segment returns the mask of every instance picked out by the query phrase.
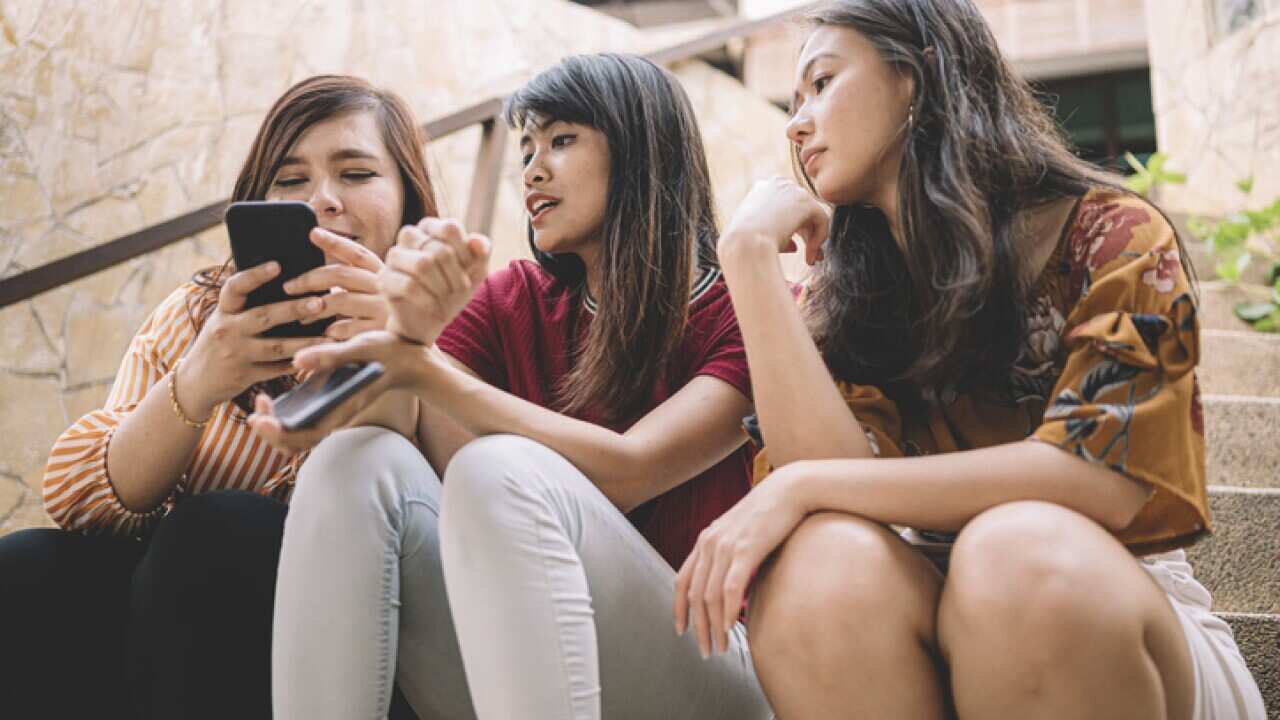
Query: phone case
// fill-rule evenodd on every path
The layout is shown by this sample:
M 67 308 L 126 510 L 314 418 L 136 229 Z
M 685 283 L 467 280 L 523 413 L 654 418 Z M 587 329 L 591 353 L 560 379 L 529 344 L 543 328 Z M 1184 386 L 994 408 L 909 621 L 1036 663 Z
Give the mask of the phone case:
M 274 404 L 275 414 L 285 429 L 290 430 L 309 427 L 338 406 L 356 392 L 374 381 L 384 373 L 384 368 L 378 361 L 365 364 L 350 363 L 339 367 L 330 375 L 324 378 L 313 377 L 275 399 Z
M 244 270 L 274 260 L 280 263 L 281 271 L 275 278 L 249 293 L 246 304 L 250 308 L 299 298 L 305 295 L 290 295 L 283 290 L 284 283 L 324 264 L 324 253 L 309 240 L 309 232 L 317 223 L 314 212 L 306 203 L 290 201 L 286 202 L 239 202 L 231 204 L 225 215 L 233 256 L 237 269 Z M 270 328 L 262 334 L 269 337 L 305 337 L 322 335 L 334 317 L 304 325 L 296 321 Z M 326 293 L 316 292 L 311 295 L 322 295 Z

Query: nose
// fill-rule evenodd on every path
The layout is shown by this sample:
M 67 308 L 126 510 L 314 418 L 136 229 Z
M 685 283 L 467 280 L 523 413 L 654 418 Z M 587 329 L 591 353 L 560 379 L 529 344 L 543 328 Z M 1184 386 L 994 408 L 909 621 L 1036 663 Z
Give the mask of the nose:
M 538 155 L 535 155 L 526 166 L 523 171 L 523 181 L 526 186 L 533 186 L 541 184 L 550 179 L 550 173 Z
M 808 110 L 802 105 L 792 116 L 785 127 L 786 136 L 793 143 L 797 145 L 802 145 L 808 137 L 812 135 L 814 128 L 812 117 Z
M 308 202 L 317 216 L 338 215 L 344 211 L 340 196 L 332 181 L 326 178 L 316 182 L 313 192 Z

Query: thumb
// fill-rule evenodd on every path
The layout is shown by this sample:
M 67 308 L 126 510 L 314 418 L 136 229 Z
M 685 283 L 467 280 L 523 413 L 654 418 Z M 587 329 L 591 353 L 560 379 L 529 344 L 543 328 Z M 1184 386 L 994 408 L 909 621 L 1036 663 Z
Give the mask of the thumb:
M 347 341 L 322 344 L 304 349 L 295 354 L 293 362 L 298 369 L 309 371 L 313 373 L 331 370 L 345 364 L 355 362 L 366 362 L 376 359 L 374 349 L 371 345 L 362 341 L 359 335 Z

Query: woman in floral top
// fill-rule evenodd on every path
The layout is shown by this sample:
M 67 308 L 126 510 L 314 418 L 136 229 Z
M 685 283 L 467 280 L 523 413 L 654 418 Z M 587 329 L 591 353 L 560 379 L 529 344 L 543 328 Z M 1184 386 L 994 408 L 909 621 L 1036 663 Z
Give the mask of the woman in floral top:
M 758 676 L 777 715 L 787 718 L 1262 718 L 1261 698 L 1225 623 L 1211 614 L 1209 594 L 1193 579 L 1182 549 L 1208 531 L 1203 424 L 1194 370 L 1199 355 L 1196 295 L 1178 238 L 1160 211 L 1071 155 L 1027 86 L 1013 75 L 972 0 L 843 0 L 818 9 L 801 53 L 788 136 L 811 193 L 777 177 L 751 192 L 719 242 L 720 258 L 746 345 L 758 418 L 757 488 L 705 531 L 677 577 L 676 629 L 693 628 L 704 650 L 719 650 L 750 589 L 749 635 Z M 815 272 L 797 310 L 774 255 L 794 247 L 797 236 Z

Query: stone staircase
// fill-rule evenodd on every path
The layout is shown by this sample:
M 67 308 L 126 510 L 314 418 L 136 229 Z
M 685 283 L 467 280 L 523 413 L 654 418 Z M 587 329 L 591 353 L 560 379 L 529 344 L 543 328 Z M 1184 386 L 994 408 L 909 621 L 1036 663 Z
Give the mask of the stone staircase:
M 1213 593 L 1216 613 L 1228 622 L 1260 686 L 1271 718 L 1280 718 L 1280 336 L 1253 333 L 1232 315 L 1231 306 L 1240 299 L 1241 291 L 1210 280 L 1202 283 L 1202 320 L 1200 379 L 1204 395 L 1209 493 L 1215 532 L 1188 551 L 1197 578 Z

